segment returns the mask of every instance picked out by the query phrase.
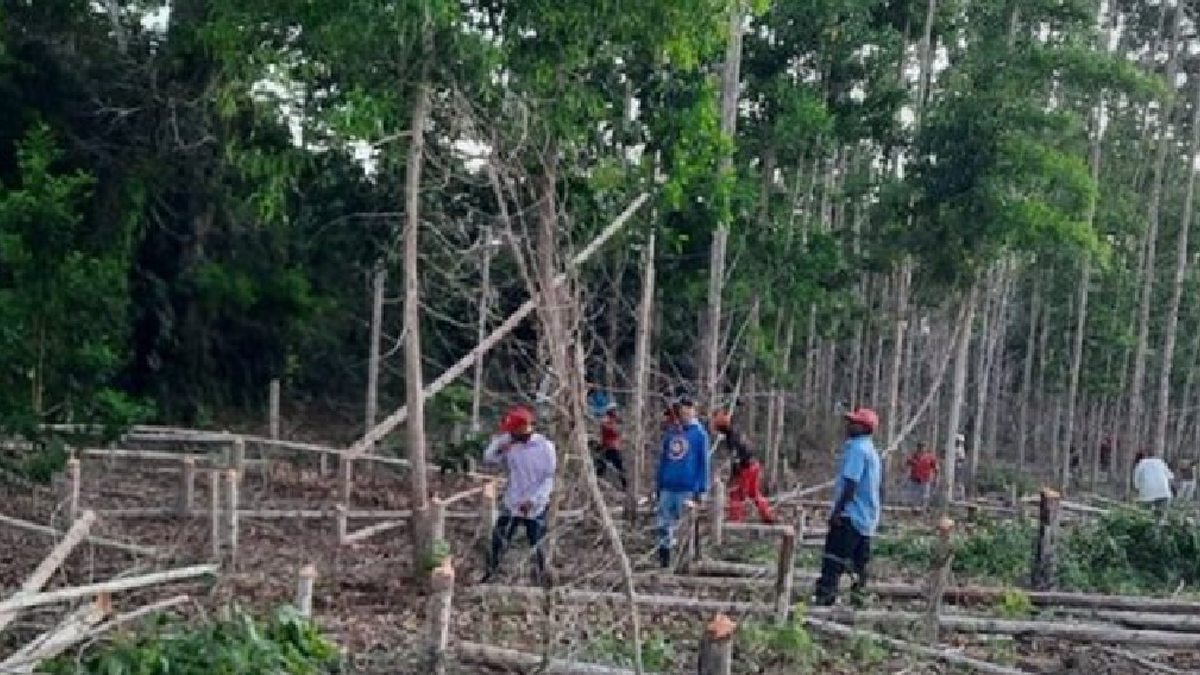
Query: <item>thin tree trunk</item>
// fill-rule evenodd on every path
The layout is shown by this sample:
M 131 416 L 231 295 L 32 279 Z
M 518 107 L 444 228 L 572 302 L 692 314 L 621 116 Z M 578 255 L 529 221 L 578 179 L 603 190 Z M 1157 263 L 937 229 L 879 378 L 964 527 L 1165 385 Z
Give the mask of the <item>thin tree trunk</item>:
M 979 285 L 977 281 L 972 283 L 965 299 L 966 308 L 963 314 L 963 323 L 956 348 L 952 397 L 948 418 L 948 431 L 944 448 L 943 466 L 944 478 L 942 485 L 943 493 L 942 516 L 947 515 L 954 498 L 956 475 L 956 448 L 955 437 L 961 425 L 962 411 L 966 395 L 970 345 Z
M 1062 462 L 1060 484 L 1065 492 L 1070 489 L 1070 448 L 1075 446 L 1076 410 L 1080 377 L 1083 359 L 1091 272 L 1091 261 L 1086 256 L 1082 262 L 1077 304 L 1076 323 L 1073 339 L 1071 362 L 1068 386 L 1065 440 L 1068 449 L 1066 461 Z M 1102 155 L 1102 137 L 1100 123 L 1100 116 L 1103 109 L 1102 104 L 1095 112 L 1095 128 L 1092 139 L 1089 161 L 1092 181 L 1099 184 Z M 1093 225 L 1097 206 L 1098 196 L 1094 193 L 1088 207 L 1086 221 L 1089 228 Z
M 1026 450 L 1029 437 L 1029 417 L 1031 400 L 1033 395 L 1033 371 L 1038 332 L 1038 325 L 1041 309 L 1041 278 L 1034 273 L 1032 299 L 1030 303 L 1029 320 L 1021 387 L 1021 397 L 1019 406 L 1017 448 L 1017 461 L 1018 469 L 1024 471 L 1026 464 Z
M 483 258 L 481 264 L 480 296 L 478 302 L 477 331 L 477 344 L 481 343 L 486 339 L 491 297 L 493 292 L 491 285 L 491 264 L 493 251 L 492 242 L 492 232 L 490 227 L 484 231 Z M 471 418 L 471 429 L 473 434 L 478 434 L 481 429 L 481 415 L 484 375 L 484 355 L 480 355 L 474 364 Z
M 635 348 L 633 382 L 633 401 L 628 422 L 632 427 L 632 443 L 628 450 L 632 455 L 626 498 L 626 518 L 632 522 L 636 519 L 636 508 L 642 477 L 644 473 L 643 462 L 647 436 L 646 431 L 647 421 L 653 418 L 648 413 L 647 373 L 655 292 L 655 260 L 656 234 L 651 230 L 643 255 L 642 291 L 638 309 Z
M 428 510 L 428 496 L 422 362 L 421 346 L 419 257 L 420 201 L 421 178 L 424 159 L 424 135 L 429 112 L 429 87 L 423 80 L 419 86 L 413 112 L 411 128 L 412 136 L 407 166 L 405 196 L 406 221 L 403 246 L 404 290 L 405 377 L 407 416 L 406 433 L 411 501 L 414 513 Z M 414 517 L 414 565 L 418 570 L 433 542 L 424 530 L 423 519 Z M 432 39 L 429 15 L 426 6 L 425 39 L 428 47 Z
M 1150 311 L 1153 299 L 1156 247 L 1160 221 L 1161 200 L 1166 168 L 1166 160 L 1171 141 L 1168 127 L 1174 107 L 1174 96 L 1166 95 L 1161 103 L 1159 135 L 1149 195 L 1144 259 L 1146 263 L 1140 285 L 1137 344 L 1134 356 L 1134 368 L 1129 391 L 1129 412 L 1125 429 L 1128 439 L 1124 461 L 1127 491 L 1132 477 L 1133 454 L 1143 442 L 1143 419 L 1145 412 L 1143 390 L 1149 352 Z M 1167 43 L 1169 53 L 1166 68 L 1166 82 L 1174 83 L 1177 70 L 1180 32 L 1185 3 L 1179 2 L 1172 23 L 1171 36 Z
M 380 370 L 381 352 L 381 340 L 384 299 L 386 287 L 386 266 L 380 264 L 373 274 L 372 279 L 372 306 L 370 332 L 370 340 L 368 366 L 368 379 L 366 396 L 365 425 L 364 434 L 369 432 L 376 426 L 378 411 L 378 386 Z
M 727 246 L 730 224 L 723 219 L 716 228 L 711 248 L 707 316 L 703 343 L 703 404 L 709 406 L 715 405 L 719 388 L 722 314 L 722 304 Z M 733 139 L 736 133 L 742 52 L 742 9 L 740 3 L 733 3 L 730 8 L 728 40 L 722 78 L 721 115 L 721 132 L 726 138 Z M 719 172 L 723 176 L 732 170 L 732 158 L 727 152 L 721 159 Z
M 1177 340 L 1178 320 L 1185 288 L 1189 255 L 1189 233 L 1192 219 L 1196 177 L 1195 161 L 1200 148 L 1200 84 L 1193 83 L 1195 94 L 1192 113 L 1190 146 L 1187 156 L 1187 179 L 1184 206 L 1176 243 L 1177 254 L 1171 301 L 1167 313 L 1159 383 L 1158 411 L 1154 441 L 1156 450 L 1165 454 L 1167 450 L 1166 438 L 1168 422 L 1170 415 L 1170 387 L 1174 356 Z

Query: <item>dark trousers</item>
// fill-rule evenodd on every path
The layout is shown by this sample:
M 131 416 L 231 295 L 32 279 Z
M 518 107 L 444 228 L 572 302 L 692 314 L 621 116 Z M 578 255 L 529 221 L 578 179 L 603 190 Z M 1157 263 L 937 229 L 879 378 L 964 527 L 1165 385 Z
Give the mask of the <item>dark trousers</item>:
M 830 527 L 825 542 L 820 576 L 816 585 L 814 603 L 819 606 L 831 606 L 836 601 L 840 579 L 843 573 L 851 573 L 854 577 L 852 591 L 852 600 L 859 601 L 867 580 L 867 568 L 871 554 L 871 540 L 857 531 L 848 519 L 840 518 Z
M 523 525 L 531 548 L 534 567 L 533 571 L 535 580 L 544 579 L 545 565 L 544 555 L 540 547 L 540 543 L 545 533 L 546 525 L 546 511 L 534 518 L 515 516 L 505 508 L 498 518 L 491 535 L 491 544 L 486 563 L 488 577 L 492 576 L 498 571 L 501 559 L 518 527 Z
M 620 450 L 610 448 L 604 450 L 602 455 L 595 457 L 594 463 L 597 476 L 602 478 L 605 474 L 608 466 L 611 465 L 615 471 L 619 479 L 622 489 L 627 488 L 627 480 L 625 470 L 623 466 L 623 457 Z

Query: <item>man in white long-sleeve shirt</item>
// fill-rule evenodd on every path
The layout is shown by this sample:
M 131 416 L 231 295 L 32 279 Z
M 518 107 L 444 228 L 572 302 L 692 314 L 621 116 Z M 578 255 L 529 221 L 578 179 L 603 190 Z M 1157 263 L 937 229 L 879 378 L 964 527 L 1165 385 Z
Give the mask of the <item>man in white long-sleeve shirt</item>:
M 533 553 L 533 571 L 535 583 L 545 580 L 545 561 L 540 545 L 546 526 L 546 512 L 553 489 L 557 462 L 555 445 L 542 435 L 533 432 L 534 414 L 524 407 L 516 407 L 508 411 L 501 423 L 501 434 L 493 438 L 484 453 L 484 463 L 504 465 L 508 479 L 498 519 L 492 533 L 483 582 L 488 583 L 496 578 L 503 553 L 519 525 L 523 525 Z
M 1165 510 L 1171 501 L 1171 482 L 1174 477 L 1167 464 L 1151 450 L 1146 452 L 1144 456 L 1135 466 L 1133 480 L 1134 487 L 1137 492 L 1137 501 L 1144 505 L 1151 506 L 1159 511 Z

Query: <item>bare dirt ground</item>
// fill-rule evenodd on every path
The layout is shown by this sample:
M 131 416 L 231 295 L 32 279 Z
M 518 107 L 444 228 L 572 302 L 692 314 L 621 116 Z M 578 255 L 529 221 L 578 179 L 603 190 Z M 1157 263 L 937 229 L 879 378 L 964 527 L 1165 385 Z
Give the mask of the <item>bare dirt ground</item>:
M 237 572 L 224 572 L 214 586 L 197 582 L 122 594 L 117 599 L 118 611 L 185 591 L 198 600 L 190 612 L 208 612 L 230 601 L 262 611 L 293 600 L 298 569 L 311 563 L 319 570 L 313 611 L 322 627 L 348 652 L 351 669 L 366 672 L 413 672 L 425 632 L 423 591 L 411 559 L 407 526 L 345 548 L 337 545 L 335 519 L 329 518 L 242 518 Z M 627 607 L 618 604 L 562 605 L 464 597 L 479 580 L 485 537 L 475 520 L 450 520 L 446 529 L 455 559 L 460 597 L 455 599 L 454 637 L 537 652 L 552 644 L 556 656 L 595 662 L 628 663 L 630 639 Z M 203 471 L 197 473 L 195 517 L 101 518 L 92 534 L 155 547 L 168 554 L 157 562 L 92 544 L 81 545 L 52 584 L 63 586 L 207 561 L 211 558 L 208 481 Z M 953 669 L 892 652 L 867 640 L 834 642 L 797 630 L 785 634 L 760 621 L 746 620 L 737 643 L 737 673 L 950 673 Z M 942 639 L 981 659 L 1013 664 L 1033 673 L 1120 675 L 1150 672 L 1145 666 L 1104 650 L 1103 645 L 1078 646 L 1033 635 L 1001 640 L 948 635 Z M 179 477 L 162 463 L 88 458 L 83 463 L 82 507 L 100 510 L 174 505 Z M 241 507 L 249 509 L 332 509 L 339 495 L 336 476 L 320 474 L 309 457 L 305 467 L 282 461 L 269 474 L 250 469 L 242 486 Z M 618 571 L 616 559 L 595 518 L 567 523 L 556 532 L 554 563 L 560 586 L 619 591 L 618 585 L 585 580 L 590 574 Z M 706 615 L 645 609 L 641 611 L 647 668 L 664 672 L 693 671 L 697 644 Z M 4 514 L 65 530 L 67 526 L 62 491 L 12 481 L 5 485 Z M 49 538 L 0 526 L 0 587 L 14 589 L 50 549 Z M 409 508 L 404 475 L 383 466 L 356 474 L 352 510 Z M 652 519 L 644 516 L 636 526 L 623 525 L 625 545 L 638 570 L 654 570 Z M 725 560 L 767 563 L 775 559 L 770 540 L 737 539 L 711 555 Z M 695 590 L 651 589 L 652 593 L 686 593 L 689 597 L 744 601 L 767 600 L 767 592 L 717 588 Z M 524 543 L 519 533 L 507 557 L 503 585 L 528 585 Z M 29 638 L 62 610 L 46 609 L 23 614 L 7 639 Z M 881 558 L 875 566 L 879 580 L 923 582 L 928 570 L 911 570 Z M 929 522 L 920 516 L 888 513 L 887 531 L 893 535 L 929 530 Z M 431 489 L 445 496 L 478 485 L 477 478 L 433 475 Z M 1200 655 L 1145 652 L 1180 672 L 1200 672 Z M 820 549 L 809 546 L 797 553 L 801 571 L 816 572 Z M 923 605 L 875 600 L 873 607 L 921 610 Z M 586 506 L 584 494 L 571 493 L 566 508 Z M 797 580 L 796 598 L 805 599 L 811 580 Z M 797 522 L 798 511 L 789 508 L 778 514 L 783 522 Z M 824 476 L 794 477 L 799 484 L 819 483 Z M 489 672 L 482 667 L 462 666 L 459 673 Z M 822 513 L 810 510 L 809 521 L 821 524 Z M 372 522 L 351 521 L 351 531 Z

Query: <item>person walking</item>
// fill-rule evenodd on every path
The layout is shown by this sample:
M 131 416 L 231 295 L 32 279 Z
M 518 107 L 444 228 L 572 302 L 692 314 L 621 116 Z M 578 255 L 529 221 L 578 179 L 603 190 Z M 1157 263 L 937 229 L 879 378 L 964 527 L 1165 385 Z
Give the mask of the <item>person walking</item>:
M 877 531 L 881 511 L 879 498 L 881 462 L 871 437 L 879 423 L 877 414 L 869 408 L 859 408 L 845 415 L 846 434 L 835 480 L 833 500 L 824 547 L 820 576 L 816 584 L 813 602 L 819 606 L 832 606 L 836 601 L 840 577 L 849 571 L 853 576 L 852 602 L 860 605 L 867 580 L 871 551 L 871 539 Z
M 1135 466 L 1133 478 L 1133 486 L 1137 493 L 1137 499 L 1138 503 L 1152 508 L 1160 513 L 1164 513 L 1168 507 L 1172 498 L 1171 483 L 1174 477 L 1166 462 L 1156 456 L 1155 450 L 1147 450 L 1142 453 L 1142 457 Z
M 776 522 L 768 502 L 760 490 L 760 482 L 761 466 L 749 445 L 748 440 L 742 432 L 732 427 L 730 414 L 725 411 L 718 411 L 713 417 L 712 422 L 713 430 L 723 435 L 734 452 L 728 495 L 728 521 L 739 522 L 745 519 L 745 501 L 753 501 L 762 522 L 772 524 Z
M 535 583 L 547 583 L 545 559 L 540 546 L 546 527 L 546 514 L 553 488 L 557 465 L 556 448 L 550 440 L 533 430 L 534 414 L 525 407 L 514 407 L 508 411 L 502 420 L 499 434 L 491 440 L 484 453 L 484 463 L 503 466 L 507 475 L 507 483 L 498 518 L 492 531 L 483 583 L 494 581 L 498 573 L 502 556 L 518 527 L 523 527 L 532 552 L 533 564 L 533 579 Z
M 938 465 L 936 455 L 930 451 L 925 443 L 919 443 L 914 452 L 907 460 L 907 466 L 909 470 L 909 478 L 907 491 L 909 504 L 924 510 L 928 509 L 932 488 L 938 474 Z
M 627 481 L 621 449 L 621 436 L 616 402 L 611 402 L 607 404 L 605 413 L 601 423 L 599 448 L 595 461 L 596 475 L 601 478 L 606 474 L 607 467 L 611 466 L 615 471 L 623 489 L 627 489 Z
M 657 475 L 657 524 L 658 532 L 657 549 L 660 565 L 664 568 L 670 567 L 676 531 L 686 503 L 690 500 L 702 501 L 709 484 L 709 436 L 697 419 L 694 400 L 686 393 L 677 396 L 672 406 L 673 421 L 664 430 Z

